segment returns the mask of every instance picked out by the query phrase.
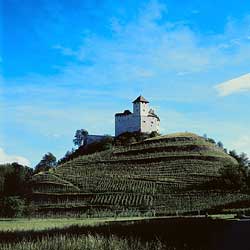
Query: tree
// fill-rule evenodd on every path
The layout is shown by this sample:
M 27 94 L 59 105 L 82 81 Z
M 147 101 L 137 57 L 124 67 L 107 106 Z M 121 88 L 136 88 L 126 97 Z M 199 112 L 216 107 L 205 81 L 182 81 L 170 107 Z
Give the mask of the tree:
M 246 153 L 241 153 L 239 156 L 235 150 L 233 150 L 229 152 L 229 155 L 236 159 L 240 166 L 244 168 L 248 168 L 250 163 L 250 161 Z
M 211 138 L 207 138 L 207 141 L 213 144 L 216 144 L 215 140 Z
M 74 158 L 75 149 L 73 147 L 71 151 L 68 150 L 62 158 L 58 160 L 57 165 L 59 165 L 68 161 Z
M 57 162 L 56 159 L 56 158 L 52 153 L 48 152 L 48 153 L 44 155 L 41 161 L 36 165 L 35 169 L 35 173 L 42 171 L 47 171 L 52 168 L 56 167 Z
M 76 131 L 75 136 L 73 140 L 74 144 L 75 145 L 79 147 L 82 146 L 86 146 L 87 144 L 88 131 L 84 129 L 80 129 Z
M 239 160 L 238 155 L 235 150 L 230 150 L 229 153 L 230 156 L 234 158 L 238 161 Z
M 224 146 L 222 142 L 220 140 L 218 143 L 217 141 L 217 146 L 220 148 L 224 149 Z
M 156 137 L 161 135 L 156 131 L 152 131 L 149 136 L 150 136 L 150 138 Z
M 228 165 L 230 166 L 226 166 L 220 169 L 220 173 L 222 178 L 223 179 L 226 186 L 230 188 L 237 189 L 242 189 L 246 188 L 246 177 L 245 173 L 242 168 L 238 165 Z
M 2 187 L 0 191 L 6 196 L 10 196 L 19 195 L 21 196 L 27 192 L 28 187 L 27 182 L 28 184 L 28 181 L 32 175 L 33 171 L 34 170 L 26 166 L 23 166 L 17 163 L 13 163 L 8 165 L 2 166 L 2 177 L 3 183 Z
M 244 152 L 240 154 L 239 157 L 239 164 L 243 167 L 248 168 L 249 166 L 250 161 L 246 153 L 245 154 Z
M 24 200 L 19 198 L 20 197 L 14 196 L 8 196 L 10 197 L 5 197 L 3 201 L 3 216 L 10 217 L 17 217 L 22 215 L 24 211 L 25 207 L 25 203 Z
M 112 148 L 114 141 L 113 137 L 109 135 L 105 135 L 105 137 L 99 142 L 101 146 L 101 150 L 107 150 Z
M 29 218 L 33 215 L 35 214 L 36 210 L 36 206 L 31 202 L 30 202 L 26 204 L 23 211 L 23 215 Z

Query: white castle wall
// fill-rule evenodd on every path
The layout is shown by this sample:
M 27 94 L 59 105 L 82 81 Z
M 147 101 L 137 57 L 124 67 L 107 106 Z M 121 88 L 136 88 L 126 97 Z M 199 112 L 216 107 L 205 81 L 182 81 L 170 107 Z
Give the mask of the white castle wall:
M 160 122 L 158 117 L 151 114 L 149 106 L 148 103 L 144 102 L 137 102 L 133 104 L 133 113 L 129 114 L 116 114 L 115 119 L 115 136 L 117 136 L 125 132 L 131 132 L 140 131 L 146 133 L 150 133 L 154 131 L 160 132 Z
M 115 117 L 115 135 L 117 136 L 125 132 L 131 132 L 138 131 L 140 127 L 140 121 L 139 116 L 135 116 L 132 114 L 128 115 L 124 115 L 118 116 Z
M 155 131 L 159 133 L 160 131 L 159 132 L 160 126 L 160 122 L 156 117 L 142 116 L 141 119 L 141 132 L 147 133 L 151 133 L 151 132 Z

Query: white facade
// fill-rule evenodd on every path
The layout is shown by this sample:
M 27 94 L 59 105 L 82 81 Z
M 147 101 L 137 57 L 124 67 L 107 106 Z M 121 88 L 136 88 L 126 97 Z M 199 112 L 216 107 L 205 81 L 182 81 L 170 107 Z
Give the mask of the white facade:
M 119 113 L 115 114 L 115 136 L 117 136 L 125 132 L 134 132 L 139 131 L 145 133 L 150 133 L 154 131 L 158 132 L 159 134 L 160 124 L 160 120 L 159 118 L 149 106 L 149 103 L 144 97 L 140 96 L 133 102 L 133 114 L 130 110 L 126 110 L 122 113 Z

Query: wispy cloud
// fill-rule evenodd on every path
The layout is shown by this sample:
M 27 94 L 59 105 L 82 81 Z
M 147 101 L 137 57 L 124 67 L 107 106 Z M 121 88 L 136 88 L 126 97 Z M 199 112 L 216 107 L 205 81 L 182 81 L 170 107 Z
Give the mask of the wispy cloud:
M 232 145 L 239 151 L 237 152 L 243 152 L 248 153 L 249 157 L 250 155 L 250 136 L 248 135 L 243 135 L 238 138 L 238 139 L 234 141 Z
M 179 21 L 175 22 L 168 20 L 168 13 L 167 6 L 156 1 L 152 1 L 141 10 L 136 18 L 128 22 L 124 22 L 123 18 L 111 17 L 109 29 L 111 32 L 111 37 L 104 37 L 95 33 L 88 32 L 83 35 L 81 42 L 76 48 L 65 47 L 61 44 L 54 47 L 66 57 L 71 56 L 74 60 L 59 69 L 59 74 L 50 79 L 53 83 L 70 85 L 74 84 L 83 88 L 87 86 L 89 88 L 100 86 L 110 87 L 110 95 L 119 95 L 123 91 L 131 91 L 136 92 L 140 89 L 154 94 L 159 93 L 158 89 L 166 90 L 170 87 L 172 89 L 171 98 L 180 94 L 179 90 L 185 88 L 189 78 L 192 77 L 192 86 L 199 85 L 200 95 L 204 95 L 205 90 L 200 87 L 205 83 L 209 84 L 207 77 L 198 82 L 194 78 L 199 74 L 206 74 L 223 71 L 224 68 L 235 67 L 239 67 L 249 61 L 250 47 L 249 37 L 250 33 L 249 29 L 250 19 L 247 17 L 242 20 L 237 20 L 229 19 L 225 26 L 224 31 L 219 34 L 202 34 L 194 31 L 188 23 Z M 189 91 L 190 99 L 194 93 L 194 101 L 197 96 L 196 91 Z M 157 83 L 157 89 L 152 90 L 151 83 Z
M 176 86 L 182 88 L 188 77 L 193 76 L 193 85 L 195 85 L 195 76 L 200 73 L 204 74 L 210 71 L 217 71 L 226 67 L 231 67 L 245 62 L 249 60 L 250 48 L 250 43 L 248 38 L 250 35 L 249 27 L 250 21 L 249 17 L 239 21 L 229 20 L 225 26 L 224 31 L 219 34 L 202 34 L 197 32 L 187 23 L 179 21 L 175 22 L 168 20 L 168 13 L 167 6 L 156 1 L 151 1 L 141 9 L 136 17 L 126 22 L 121 18 L 117 17 L 110 17 L 110 21 L 109 26 L 110 36 L 104 36 L 90 31 L 81 33 L 79 45 L 71 48 L 63 44 L 52 45 L 50 46 L 67 58 L 66 63 L 61 66 L 54 65 L 57 69 L 57 73 L 52 75 L 27 75 L 26 79 L 17 80 L 18 84 L 24 86 L 28 83 L 39 86 L 49 86 L 52 88 L 57 88 L 61 86 L 74 86 L 80 89 L 85 88 L 89 90 L 102 86 L 109 87 L 110 94 L 116 95 L 120 92 L 132 89 L 137 92 L 139 88 L 151 93 L 151 86 L 152 82 L 157 83 L 157 87 L 166 90 L 170 86 L 169 82 L 173 81 Z M 172 95 L 179 95 L 179 91 L 175 92 L 172 91 Z M 199 86 L 204 83 L 199 81 Z
M 249 73 L 247 74 L 246 74 L 236 78 L 230 80 L 219 84 L 215 87 L 217 90 L 220 96 L 226 96 L 237 93 L 242 92 L 250 91 L 250 73 Z
M 106 33 L 99 32 L 95 29 L 85 30 L 85 26 L 79 23 L 79 34 L 72 44 L 61 38 L 59 44 L 57 39 L 51 40 L 41 34 L 54 57 L 60 56 L 57 65 L 55 60 L 50 67 L 54 69 L 52 73 L 43 73 L 34 67 L 31 72 L 26 71 L 23 77 L 7 79 L 3 90 L 4 100 L 2 104 L 6 116 L 5 121 L 6 131 L 11 132 L 12 124 L 35 135 L 35 143 L 44 136 L 56 139 L 64 139 L 65 149 L 68 142 L 72 141 L 72 135 L 75 129 L 86 128 L 92 133 L 113 133 L 114 113 L 128 107 L 131 100 L 141 93 L 152 100 L 153 105 L 161 105 L 161 117 L 167 114 L 166 119 L 162 118 L 163 133 L 167 133 L 184 129 L 205 132 L 209 127 L 214 128 L 213 132 L 224 133 L 219 127 L 225 128 L 224 123 L 216 125 L 213 119 L 200 122 L 197 113 L 188 120 L 182 115 L 167 113 L 170 105 L 175 105 L 186 112 L 188 108 L 186 104 L 195 103 L 190 109 L 200 109 L 206 101 L 212 103 L 216 98 L 216 92 L 213 87 L 216 82 L 223 77 L 228 79 L 232 78 L 227 72 L 236 75 L 242 74 L 242 67 L 249 65 L 250 45 L 250 20 L 247 16 L 241 20 L 228 20 L 223 30 L 218 34 L 199 31 L 193 27 L 190 22 L 183 20 L 172 21 L 170 17 L 167 6 L 156 1 L 150 1 L 131 18 L 125 18 L 121 15 L 110 16 L 110 21 L 105 24 Z M 225 96 L 236 92 L 249 90 L 249 84 L 222 83 L 218 85 L 216 89 L 220 95 Z M 67 25 L 62 14 L 58 13 L 60 21 L 58 27 L 63 33 L 68 33 Z M 213 117 L 214 113 L 223 112 L 217 108 L 211 111 L 205 110 L 207 116 Z M 227 134 L 231 135 L 233 126 L 227 128 Z M 47 24 L 50 28 L 56 26 L 57 22 L 52 25 Z M 45 150 L 51 143 L 44 145 Z M 58 8 L 52 7 L 51 12 Z M 193 14 L 198 14 L 194 8 Z M 44 33 L 49 33 L 44 28 Z M 37 25 L 38 31 L 41 25 Z
M 16 162 L 23 165 L 27 166 L 31 166 L 30 161 L 24 157 L 21 156 L 11 155 L 5 152 L 3 148 L 0 148 L 0 164 L 11 163 Z

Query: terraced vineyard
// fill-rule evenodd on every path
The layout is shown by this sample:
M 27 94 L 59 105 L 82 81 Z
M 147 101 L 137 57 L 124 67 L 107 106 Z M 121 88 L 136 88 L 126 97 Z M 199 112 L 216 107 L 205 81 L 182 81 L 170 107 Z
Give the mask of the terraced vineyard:
M 238 163 L 217 146 L 194 134 L 188 133 L 180 133 L 153 138 L 125 147 L 117 147 L 111 150 L 80 157 L 59 166 L 54 171 L 36 174 L 32 180 L 33 193 L 31 199 L 41 214 L 79 214 L 91 211 L 111 211 L 117 213 L 125 210 L 151 212 L 155 214 L 173 214 L 190 213 L 214 209 L 235 203 L 249 200 L 250 196 L 236 191 L 230 193 L 222 190 L 207 190 L 201 189 L 201 184 L 220 178 L 219 171 L 222 167 Z

